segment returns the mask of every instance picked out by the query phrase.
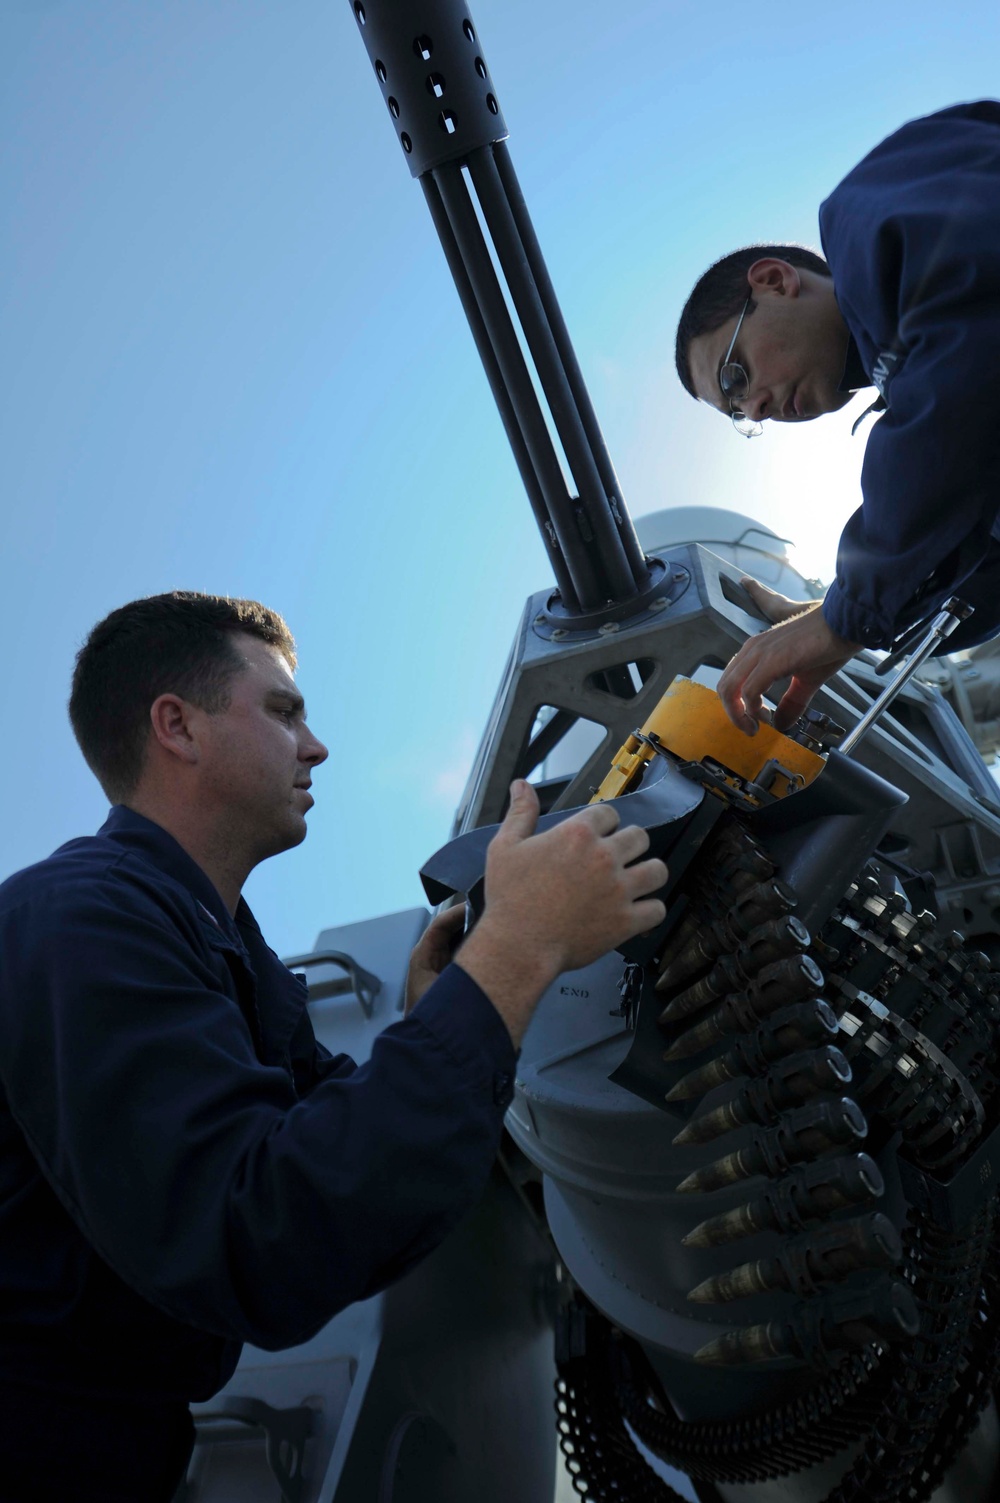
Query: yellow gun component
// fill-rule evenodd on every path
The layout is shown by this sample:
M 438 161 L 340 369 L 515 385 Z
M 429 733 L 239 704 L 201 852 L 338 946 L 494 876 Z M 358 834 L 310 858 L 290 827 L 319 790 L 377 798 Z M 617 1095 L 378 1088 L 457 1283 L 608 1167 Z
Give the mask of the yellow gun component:
M 768 792 L 781 798 L 810 784 L 826 766 L 823 757 L 762 722 L 755 737 L 748 737 L 731 723 L 716 692 L 681 676 L 673 681 L 639 732 L 630 735 L 615 757 L 613 764 L 590 802 L 604 801 L 627 793 L 638 782 L 644 766 L 656 753 L 656 747 L 640 738 L 651 737 L 683 762 L 701 762 L 708 757 L 734 778 L 755 783 L 770 763 L 773 773 Z

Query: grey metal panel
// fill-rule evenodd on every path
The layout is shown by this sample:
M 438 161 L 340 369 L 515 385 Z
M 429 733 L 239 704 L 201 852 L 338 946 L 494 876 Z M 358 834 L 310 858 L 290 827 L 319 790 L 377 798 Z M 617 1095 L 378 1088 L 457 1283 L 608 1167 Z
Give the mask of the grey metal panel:
M 310 1015 L 317 1037 L 333 1054 L 346 1053 L 360 1063 L 368 1059 L 376 1034 L 401 1017 L 409 955 L 430 918 L 425 908 L 415 908 L 323 930 L 317 939 L 315 950 L 336 949 L 347 953 L 382 982 L 369 1019 L 352 992 L 330 997 L 322 996 L 325 980 L 343 977 L 343 972 L 333 965 L 311 967 L 306 973 L 310 988 Z
M 322 1503 L 504 1503 L 551 1503 L 555 1486 L 556 1443 L 552 1418 L 554 1371 L 551 1326 L 554 1271 L 551 1247 L 509 1182 L 496 1170 L 481 1204 L 430 1258 L 383 1296 L 382 1338 L 364 1404 L 349 1434 L 346 1424 L 320 1492 Z
M 230 1382 L 210 1402 L 191 1406 L 197 1426 L 206 1416 L 224 1414 L 235 1399 L 257 1398 L 280 1410 L 305 1406 L 313 1412 L 313 1432 L 305 1447 L 304 1486 L 298 1503 L 315 1503 L 322 1496 L 321 1485 L 334 1457 L 353 1428 L 363 1405 L 381 1341 L 382 1295 L 344 1310 L 307 1343 L 281 1352 L 266 1352 L 248 1345 Z M 194 1452 L 185 1490 L 176 1503 L 264 1503 L 275 1503 L 280 1493 L 259 1434 L 248 1429 L 246 1441 L 223 1444 L 198 1444 Z

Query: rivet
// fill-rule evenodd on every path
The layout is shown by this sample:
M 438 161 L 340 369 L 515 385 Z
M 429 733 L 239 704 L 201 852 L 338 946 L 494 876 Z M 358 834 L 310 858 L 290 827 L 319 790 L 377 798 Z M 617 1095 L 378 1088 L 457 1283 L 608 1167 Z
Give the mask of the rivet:
M 661 611 L 667 608 L 669 601 L 664 597 L 658 597 L 650 603 L 649 610 L 656 612 Z
M 556 628 L 552 631 L 551 636 L 552 640 L 557 641 L 564 639 L 568 636 L 568 630 L 563 628 Z
M 610 635 L 618 632 L 620 629 L 619 623 L 615 622 L 606 622 L 599 627 L 599 633 L 603 635 Z

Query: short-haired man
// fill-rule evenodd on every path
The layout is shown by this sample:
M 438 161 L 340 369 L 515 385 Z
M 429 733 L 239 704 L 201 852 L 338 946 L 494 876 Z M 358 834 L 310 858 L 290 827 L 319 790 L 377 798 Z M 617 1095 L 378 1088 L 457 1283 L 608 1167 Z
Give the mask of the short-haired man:
M 991 399 L 990 376 L 1000 344 L 1000 103 L 987 101 L 951 108 L 904 126 L 866 157 L 821 206 L 820 226 L 826 261 L 799 246 L 750 246 L 717 262 L 697 283 L 682 313 L 676 340 L 677 370 L 688 392 L 720 410 L 745 437 L 757 436 L 764 421 L 801 422 L 838 410 L 864 385 L 877 386 L 880 417 L 869 436 L 862 478 L 863 503 L 843 529 L 834 582 L 822 603 L 794 603 L 752 584 L 758 602 L 778 625 L 744 644 L 724 673 L 718 689 L 733 722 L 751 734 L 763 712 L 762 697 L 779 678 L 792 677 L 775 717 L 781 727 L 792 723 L 824 681 L 862 647 L 885 647 L 956 590 L 975 608 L 975 616 L 949 640 L 949 651 L 990 638 L 1000 627 L 1000 430 Z
M 231 1376 L 244 1340 L 272 1349 L 303 1342 L 344 1305 L 377 1292 L 431 1250 L 481 1194 L 497 1145 L 519 1040 L 541 993 L 562 970 L 579 966 L 663 919 L 664 864 L 642 857 L 649 840 L 604 804 L 536 836 L 537 801 L 528 784 L 514 785 L 510 811 L 488 853 L 485 914 L 450 964 L 461 913 L 450 911 L 430 925 L 410 964 L 407 1017 L 384 1030 L 364 1068 L 317 1045 L 306 1011 L 304 986 L 269 950 L 240 892 L 252 867 L 304 839 L 312 775 L 328 753 L 306 723 L 291 635 L 279 615 L 254 602 L 179 592 L 126 604 L 96 627 L 78 656 L 69 710 L 83 754 L 115 806 L 103 827 L 0 885 L 0 1496 L 13 1503 L 50 1499 L 159 1503 L 172 1497 L 194 1441 L 187 1402 L 209 1397 Z

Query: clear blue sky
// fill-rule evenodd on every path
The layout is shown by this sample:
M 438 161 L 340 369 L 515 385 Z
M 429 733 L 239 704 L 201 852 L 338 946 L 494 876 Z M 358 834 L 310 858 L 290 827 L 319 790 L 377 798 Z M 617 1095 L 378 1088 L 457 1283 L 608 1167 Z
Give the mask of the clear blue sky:
M 177 586 L 257 596 L 282 610 L 297 635 L 310 718 L 334 751 L 318 778 L 309 841 L 254 874 L 247 895 L 279 952 L 307 949 L 323 926 L 419 903 L 418 865 L 443 839 L 526 594 L 549 583 L 541 548 L 418 187 L 409 179 L 346 0 L 0 0 L 0 478 L 3 600 L 8 623 L 0 786 L 0 877 L 101 822 L 106 805 L 70 738 L 64 707 L 73 653 L 93 622 L 124 599 Z M 695 501 L 747 510 L 802 543 L 806 570 L 829 577 L 838 526 L 855 505 L 863 439 L 848 440 L 845 414 L 747 446 L 683 394 L 672 372 L 672 333 L 681 302 L 704 265 L 732 246 L 771 235 L 817 243 L 817 205 L 858 157 L 906 118 L 997 89 L 1000 12 L 995 4 L 864 3 L 750 9 L 730 1 L 479 0 L 472 9 L 511 132 L 511 150 L 633 513 Z

